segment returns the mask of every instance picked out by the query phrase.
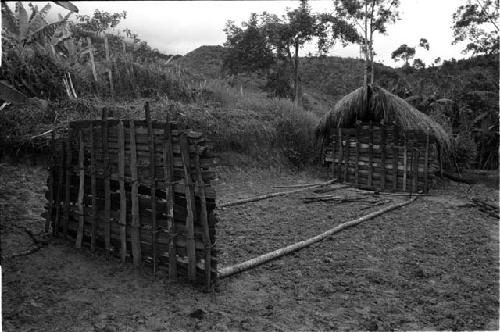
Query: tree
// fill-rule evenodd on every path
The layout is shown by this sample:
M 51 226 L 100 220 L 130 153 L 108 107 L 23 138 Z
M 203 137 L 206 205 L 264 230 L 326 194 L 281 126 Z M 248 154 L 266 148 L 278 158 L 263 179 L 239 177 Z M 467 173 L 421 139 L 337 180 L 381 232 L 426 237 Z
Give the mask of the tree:
M 364 36 L 361 40 L 362 50 L 365 56 L 364 85 L 366 86 L 368 82 L 368 72 L 370 72 L 370 81 L 373 85 L 374 76 L 373 69 L 373 58 L 374 54 L 373 47 L 374 33 L 386 34 L 387 24 L 394 23 L 398 18 L 397 8 L 399 5 L 399 0 L 334 0 L 334 5 L 337 13 L 337 17 L 341 18 L 356 25 L 358 30 L 359 35 Z
M 287 13 L 289 21 L 289 30 L 288 35 L 293 36 L 294 58 L 294 67 L 293 65 L 294 73 L 294 104 L 298 106 L 299 100 L 299 55 L 298 57 L 299 48 L 303 46 L 307 42 L 311 41 L 316 32 L 316 17 L 311 14 L 311 9 L 306 0 L 300 0 L 299 8 Z
M 413 60 L 413 64 L 412 65 L 415 69 L 419 70 L 420 69 L 425 69 L 426 65 L 425 64 L 420 58 L 417 58 Z
M 110 28 L 114 28 L 116 26 L 120 23 L 122 19 L 126 19 L 127 12 L 115 13 L 102 12 L 96 9 L 92 17 L 85 15 L 77 15 L 79 22 L 78 26 L 82 29 L 88 31 L 94 32 L 98 35 L 102 34 L 105 31 Z
M 292 90 L 288 87 L 288 78 L 293 77 L 294 87 L 293 94 L 290 94 L 296 105 L 301 101 L 299 59 L 299 50 L 307 43 L 318 37 L 318 49 L 321 53 L 327 52 L 339 38 L 344 46 L 347 42 L 359 41 L 359 36 L 355 28 L 349 23 L 336 17 L 332 14 L 313 14 L 307 0 L 301 0 L 299 7 L 293 11 L 287 10 L 286 15 L 279 17 L 274 14 L 264 12 L 260 15 L 252 14 L 248 22 L 243 22 L 242 27 L 238 27 L 232 21 L 228 21 L 225 30 L 227 37 L 225 46 L 229 48 L 224 67 L 232 73 L 243 72 L 250 72 L 264 69 L 268 70 L 268 87 L 273 88 L 275 92 L 287 93 Z
M 405 61 L 405 67 L 409 66 L 409 60 L 413 58 L 416 52 L 416 50 L 414 47 L 410 47 L 406 44 L 401 44 L 396 50 L 391 53 L 391 59 L 395 60 L 396 62 L 400 60 L 401 59 Z
M 452 44 L 456 44 L 467 40 L 469 41 L 462 53 L 472 52 L 472 54 L 499 54 L 499 29 L 498 25 L 499 13 L 499 0 L 467 0 L 467 4 L 459 6 L 453 16 L 453 35 L 454 39 Z
M 233 21 L 228 21 L 224 30 L 227 39 L 224 46 L 228 47 L 229 50 L 224 61 L 224 67 L 230 74 L 247 73 L 262 70 L 267 70 L 273 62 L 273 57 L 272 50 L 267 40 L 267 37 L 262 26 L 259 22 L 258 14 L 252 13 L 248 22 L 243 22 L 241 27 L 235 25 Z
M 409 60 L 413 59 L 416 53 L 416 48 L 419 47 L 429 50 L 430 48 L 430 44 L 426 38 L 420 38 L 419 44 L 413 47 L 408 46 L 407 44 L 403 44 L 399 46 L 396 50 L 391 53 L 391 59 L 395 60 L 396 62 L 402 59 L 405 61 L 404 67 L 409 67 Z M 421 59 L 414 59 L 414 68 L 418 67 L 421 68 L 426 66 Z

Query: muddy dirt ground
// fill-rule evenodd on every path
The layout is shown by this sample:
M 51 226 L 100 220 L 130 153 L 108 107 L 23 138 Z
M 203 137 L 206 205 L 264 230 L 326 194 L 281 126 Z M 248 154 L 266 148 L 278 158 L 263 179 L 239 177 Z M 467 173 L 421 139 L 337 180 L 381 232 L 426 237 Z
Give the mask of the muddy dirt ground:
M 295 253 L 249 271 L 221 280 L 215 293 L 207 293 L 183 283 L 171 283 L 161 274 L 154 281 L 149 271 L 137 272 L 129 265 L 99 253 L 91 254 L 86 249 L 76 250 L 70 243 L 44 236 L 41 214 L 43 210 L 46 170 L 40 166 L 0 164 L 0 198 L 3 283 L 3 331 L 148 331 L 181 330 L 222 331 L 397 330 L 498 330 L 499 287 L 498 250 L 498 220 L 470 205 L 471 196 L 497 202 L 499 185 L 466 185 L 443 181 L 441 188 L 409 205 L 341 232 L 331 238 Z M 220 266 L 229 265 L 318 234 L 344 222 L 405 199 L 401 197 L 381 197 L 377 206 L 361 202 L 335 204 L 331 202 L 304 203 L 303 198 L 314 195 L 313 189 L 308 191 L 228 208 L 218 212 L 217 246 L 222 250 Z M 273 186 L 323 181 L 315 175 L 303 173 L 293 174 L 275 170 L 221 170 L 216 185 L 219 203 L 280 190 Z M 341 189 L 331 192 L 342 196 L 359 195 L 352 189 Z

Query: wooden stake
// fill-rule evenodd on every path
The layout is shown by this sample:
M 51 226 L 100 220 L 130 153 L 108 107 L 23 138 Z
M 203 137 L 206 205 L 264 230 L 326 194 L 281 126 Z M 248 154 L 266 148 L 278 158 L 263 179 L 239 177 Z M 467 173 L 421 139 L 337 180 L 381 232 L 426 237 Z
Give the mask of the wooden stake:
M 112 74 L 112 63 L 110 59 L 110 54 L 108 40 L 107 35 L 104 36 L 105 53 L 108 70 L 107 68 L 109 82 L 111 94 L 114 98 L 114 86 Z
M 345 147 L 346 145 L 346 150 L 344 160 L 344 178 L 345 182 L 349 182 L 349 168 L 350 150 L 350 141 L 349 136 L 346 136 L 346 142 Z
M 403 191 L 407 192 L 406 191 L 407 173 L 407 153 L 408 155 L 406 140 L 406 133 L 403 138 Z
M 393 191 L 397 191 L 398 173 L 399 156 L 399 152 L 398 148 L 399 142 L 398 130 L 395 124 L 394 123 L 393 130 Z
M 98 81 L 98 77 L 97 75 L 95 63 L 93 49 L 91 39 L 90 37 L 87 37 L 87 43 L 88 45 L 90 58 L 91 68 L 93 75 L 94 78 L 96 82 Z
M 57 152 L 56 148 L 56 155 L 58 159 L 58 164 L 56 168 L 57 176 L 53 177 L 56 181 L 55 186 L 56 189 L 55 194 L 56 215 L 54 221 L 52 230 L 54 236 L 57 236 L 58 234 L 60 224 L 61 214 L 62 191 L 63 185 L 64 162 L 63 157 L 64 159 L 64 153 L 63 146 L 61 146 L 61 151 Z
M 418 177 L 419 159 L 420 154 L 419 150 L 417 150 L 414 152 L 415 158 L 415 160 L 413 164 L 414 169 L 413 170 L 412 188 L 412 192 L 417 193 L 418 189 Z
M 373 184 L 373 125 L 372 121 L 370 121 L 369 132 L 370 137 L 369 148 L 369 165 L 368 182 L 368 186 L 372 186 Z
M 359 166 L 360 148 L 360 132 L 359 134 L 360 128 L 358 127 L 360 127 L 358 123 L 356 123 L 356 156 L 355 175 L 355 181 L 356 185 L 359 185 Z
M 187 203 L 187 213 L 186 223 L 187 237 L 186 242 L 188 258 L 188 279 L 193 282 L 196 278 L 196 259 L 195 252 L 194 229 L 194 217 L 196 214 L 195 208 L 193 184 L 190 173 L 189 145 L 185 135 L 181 134 L 179 138 L 180 142 L 182 160 L 184 168 L 184 175 L 185 195 Z
M 175 281 L 177 277 L 177 263 L 175 241 L 175 234 L 174 211 L 173 207 L 174 205 L 174 192 L 173 183 L 174 179 L 173 174 L 173 159 L 172 138 L 169 117 L 167 113 L 167 120 L 164 129 L 164 144 L 163 149 L 164 171 L 166 187 L 165 189 L 166 193 L 167 209 L 166 213 L 167 217 L 167 228 L 169 235 L 169 242 L 168 246 L 169 250 L 169 280 Z
M 331 144 L 332 148 L 332 159 L 331 166 L 332 180 L 336 179 L 335 178 L 335 170 L 336 166 L 335 161 L 337 156 L 336 155 L 336 144 L 335 137 L 336 136 L 332 135 L 332 140 Z
M 427 193 L 429 189 L 428 184 L 428 173 L 429 153 L 429 130 L 427 130 L 426 133 L 426 143 L 424 161 L 424 192 Z
M 381 129 L 381 142 L 380 146 L 381 152 L 381 165 L 382 169 L 381 180 L 381 187 L 383 191 L 386 187 L 386 145 L 385 147 L 386 141 L 386 128 L 385 124 L 382 124 Z
M 208 219 L 207 212 L 205 192 L 205 184 L 203 180 L 200 163 L 199 150 L 197 142 L 196 141 L 194 145 L 195 149 L 195 164 L 197 176 L 197 184 L 198 190 L 200 197 L 200 206 L 201 210 L 199 215 L 203 230 L 203 239 L 205 250 L 205 264 L 204 268 L 205 272 L 205 286 L 206 290 L 210 290 L 211 286 L 211 257 L 212 245 L 210 240 Z
M 95 146 L 94 129 L 92 121 L 90 124 L 90 162 L 91 184 L 91 196 L 92 194 L 91 201 L 92 205 L 91 224 L 91 252 L 95 251 L 95 244 L 97 233 L 97 226 L 96 222 L 97 206 L 96 198 L 97 194 L 96 187 L 96 173 Z
M 66 162 L 65 167 L 66 171 L 65 186 L 65 199 L 64 214 L 63 231 L 63 235 L 65 239 L 67 235 L 69 217 L 69 211 L 71 198 L 70 197 L 71 178 L 72 174 L 71 168 L 72 162 L 72 156 L 71 135 L 71 131 L 69 131 L 68 136 L 66 142 Z
M 121 261 L 124 262 L 126 261 L 127 252 L 126 229 L 126 224 L 127 206 L 126 202 L 125 181 L 125 153 L 124 128 L 123 121 L 120 120 L 118 126 L 119 157 L 119 173 L 120 201 L 120 243 L 121 241 L 120 253 Z
M 218 278 L 224 278 L 260 265 L 311 245 L 345 229 L 374 218 L 380 215 L 409 204 L 416 200 L 418 197 L 414 197 L 409 200 L 389 206 L 354 220 L 349 221 L 341 224 L 336 227 L 314 237 L 288 246 L 263 255 L 257 257 L 236 265 L 223 268 L 218 273 Z
M 104 219 L 104 227 L 105 249 L 109 253 L 111 249 L 110 234 L 110 211 L 111 207 L 110 196 L 110 168 L 109 143 L 108 139 L 109 131 L 109 127 L 107 109 L 104 108 L 102 116 L 103 124 L 102 145 L 104 157 Z
M 82 130 L 79 130 L 79 189 L 78 200 L 79 218 L 79 222 L 75 247 L 77 248 L 81 248 L 83 238 L 84 224 L 84 208 L 83 204 L 84 196 L 84 179 L 85 175 L 84 168 L 84 145 L 83 134 Z
M 54 190 L 55 160 L 55 133 L 53 130 L 51 133 L 51 154 L 49 170 L 48 185 L 49 195 L 49 199 L 48 216 L 45 223 L 45 232 L 48 233 L 50 228 L 50 226 L 54 224 Z
M 131 193 L 131 241 L 132 252 L 134 265 L 137 267 L 141 265 L 142 258 L 141 255 L 140 224 L 139 213 L 138 188 L 137 154 L 136 148 L 135 125 L 134 119 L 129 121 L 130 131 L 130 171 L 132 180 Z
M 339 148 L 338 167 L 338 178 L 339 182 L 342 182 L 342 163 L 343 155 L 342 132 L 342 128 L 338 128 L 337 130 L 338 134 Z
M 150 114 L 149 104 L 147 101 L 145 104 L 145 113 L 146 119 L 148 126 L 149 142 L 150 158 L 149 158 L 151 174 L 151 202 L 152 224 L 153 229 L 152 236 L 153 263 L 153 276 L 156 277 L 157 263 L 157 255 L 156 240 L 158 231 L 157 227 L 156 214 L 156 154 L 155 134 L 154 136 L 153 126 Z

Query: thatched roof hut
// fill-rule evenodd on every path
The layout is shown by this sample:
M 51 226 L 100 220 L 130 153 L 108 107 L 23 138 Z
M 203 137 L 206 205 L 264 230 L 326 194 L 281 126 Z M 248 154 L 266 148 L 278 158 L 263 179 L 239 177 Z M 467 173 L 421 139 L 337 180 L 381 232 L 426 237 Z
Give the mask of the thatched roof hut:
M 444 129 L 435 121 L 425 114 L 419 111 L 403 99 L 378 86 L 368 86 L 367 92 L 363 86 L 355 90 L 341 99 L 330 112 L 325 115 L 316 128 L 316 137 L 324 144 L 328 144 L 330 136 L 335 132 L 336 128 L 346 128 L 355 126 L 356 121 L 367 122 L 371 121 L 378 123 L 382 121 L 386 124 L 394 124 L 403 131 L 412 130 L 421 130 L 423 133 L 429 131 L 429 135 L 433 136 L 441 147 L 446 150 L 450 147 L 450 138 Z M 364 100 L 368 100 L 368 106 L 367 104 Z M 366 99 L 365 91 L 368 95 Z

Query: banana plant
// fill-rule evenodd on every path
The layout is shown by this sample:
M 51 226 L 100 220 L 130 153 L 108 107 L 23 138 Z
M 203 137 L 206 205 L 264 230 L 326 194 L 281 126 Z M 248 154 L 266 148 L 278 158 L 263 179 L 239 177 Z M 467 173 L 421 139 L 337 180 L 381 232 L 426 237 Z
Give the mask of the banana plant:
M 59 21 L 52 23 L 48 23 L 45 18 L 51 7 L 48 3 L 40 9 L 35 5 L 29 3 L 30 15 L 19 0 L 15 5 L 14 13 L 4 1 L 1 5 L 2 17 L 3 24 L 2 27 L 2 34 L 4 38 L 5 51 L 10 53 L 11 55 L 25 63 L 25 57 L 23 53 L 28 50 L 26 46 L 48 47 L 46 45 L 54 45 L 67 39 L 69 30 L 67 27 L 67 22 L 72 12 L 79 11 L 71 2 L 55 2 L 59 5 L 71 11 L 63 17 L 60 17 Z M 0 82 L 0 98 L 6 103 L 20 104 L 32 102 L 33 101 L 25 96 L 6 81 Z M 62 37 L 55 38 L 58 31 Z

